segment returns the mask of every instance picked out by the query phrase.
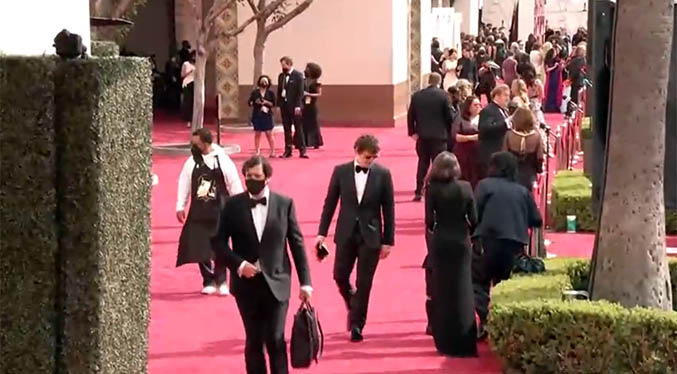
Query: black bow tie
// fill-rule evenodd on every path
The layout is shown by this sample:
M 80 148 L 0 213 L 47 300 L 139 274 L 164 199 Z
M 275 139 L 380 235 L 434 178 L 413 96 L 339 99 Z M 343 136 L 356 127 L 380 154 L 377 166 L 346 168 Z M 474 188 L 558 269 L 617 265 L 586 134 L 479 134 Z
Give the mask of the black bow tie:
M 366 174 L 369 170 L 369 168 L 362 167 L 358 165 L 356 165 L 355 168 L 355 172 L 357 173 L 364 172 Z
M 262 199 L 256 199 L 250 198 L 249 200 L 249 204 L 250 208 L 254 208 L 255 207 L 259 204 L 266 206 L 267 204 L 267 198 L 265 197 L 260 198 Z

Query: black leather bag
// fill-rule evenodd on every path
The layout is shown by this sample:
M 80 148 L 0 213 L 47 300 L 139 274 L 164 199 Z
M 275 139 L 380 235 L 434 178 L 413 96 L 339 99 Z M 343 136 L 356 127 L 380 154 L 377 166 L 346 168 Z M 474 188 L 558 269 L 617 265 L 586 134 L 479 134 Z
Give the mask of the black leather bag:
M 308 368 L 312 364 L 313 360 L 317 363 L 322 354 L 323 349 L 324 337 L 320 322 L 317 316 L 316 310 L 307 302 L 303 302 L 294 317 L 290 347 L 291 365 L 294 368 Z
M 544 261 L 540 258 L 528 256 L 527 254 L 523 253 L 517 256 L 516 256 L 514 265 L 513 272 L 518 273 L 523 273 L 527 274 L 534 273 L 540 273 L 545 272 L 546 269 Z

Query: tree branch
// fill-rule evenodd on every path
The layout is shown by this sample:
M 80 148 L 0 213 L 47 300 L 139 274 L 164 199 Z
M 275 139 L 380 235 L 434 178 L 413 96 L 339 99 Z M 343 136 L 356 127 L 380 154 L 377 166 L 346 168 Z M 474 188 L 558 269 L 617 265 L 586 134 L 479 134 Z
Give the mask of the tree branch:
M 247 2 L 249 5 L 253 13 L 256 14 L 258 13 L 258 10 L 255 3 L 254 4 L 254 0 L 247 0 Z
M 274 0 L 274 1 L 265 6 L 263 9 L 259 8 L 259 12 L 261 17 L 261 19 L 266 20 L 270 15 L 274 14 L 272 13 L 287 0 Z
M 207 43 L 208 51 L 212 51 L 215 49 L 216 43 L 220 38 L 230 38 L 235 37 L 244 31 L 246 28 L 260 16 L 258 14 L 254 14 L 242 24 L 236 28 L 232 29 L 233 30 L 222 31 L 215 33 L 213 37 L 209 39 Z
M 267 26 L 265 30 L 266 35 L 267 35 L 276 30 L 282 27 L 287 24 L 287 23 L 307 9 L 311 4 L 314 0 L 305 0 L 300 4 L 296 8 L 289 12 L 283 17 L 277 21 Z

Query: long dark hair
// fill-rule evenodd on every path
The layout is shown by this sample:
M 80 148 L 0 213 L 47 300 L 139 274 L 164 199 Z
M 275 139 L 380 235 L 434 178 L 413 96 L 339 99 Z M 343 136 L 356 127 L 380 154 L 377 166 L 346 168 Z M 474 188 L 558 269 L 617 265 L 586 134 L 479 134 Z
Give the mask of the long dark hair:
M 517 180 L 518 163 L 517 158 L 511 153 L 506 151 L 494 153 L 491 157 L 488 174 L 491 177 L 506 179 L 513 182 Z
M 460 166 L 456 157 L 453 153 L 445 151 L 437 155 L 433 161 L 431 169 L 426 178 L 426 185 L 435 182 L 448 183 L 457 180 L 461 174 Z
M 461 106 L 461 114 L 463 119 L 467 120 L 471 120 L 470 115 L 471 115 L 470 111 L 472 107 L 474 101 L 479 99 L 476 96 L 472 95 L 468 97 L 467 97 Z

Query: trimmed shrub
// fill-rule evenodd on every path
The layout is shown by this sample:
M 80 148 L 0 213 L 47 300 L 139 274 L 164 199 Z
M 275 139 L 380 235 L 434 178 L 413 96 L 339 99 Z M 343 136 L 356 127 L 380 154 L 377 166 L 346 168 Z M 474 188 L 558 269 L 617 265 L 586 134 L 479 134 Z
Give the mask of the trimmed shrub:
M 119 56 L 119 46 L 115 42 L 109 41 L 91 41 L 91 55 L 99 57 L 115 57 Z
M 149 277 L 150 253 L 149 230 L 151 173 L 150 168 L 151 100 L 150 65 L 145 58 L 93 58 L 61 62 L 56 72 L 57 134 L 60 140 L 57 183 L 60 200 L 59 219 L 63 226 L 60 245 L 65 260 L 59 264 L 64 280 L 64 341 L 60 359 L 65 371 L 72 374 L 85 373 L 142 373 L 146 371 L 147 357 L 147 332 L 149 316 Z
M 0 371 L 4 373 L 52 373 L 55 369 L 56 337 L 56 301 L 57 279 L 55 271 L 57 258 L 57 226 L 55 215 L 57 201 L 55 188 L 56 172 L 54 137 L 54 100 L 53 69 L 56 59 L 37 57 L 15 57 L 5 56 L 0 59 L 0 286 Z
M 668 373 L 677 368 L 677 313 L 638 308 L 628 309 L 605 302 L 569 302 L 536 300 L 523 302 L 492 305 L 490 337 L 494 348 L 500 355 L 506 366 L 528 373 L 643 373 Z
M 499 284 L 492 293 L 492 307 L 489 331 L 493 349 L 499 354 L 505 366 L 526 373 L 667 373 L 677 369 L 677 313 L 639 308 L 628 309 L 604 302 L 565 302 L 561 300 L 561 293 L 573 285 L 575 289 L 587 288 L 587 278 L 589 274 L 589 260 L 555 259 L 546 261 L 546 274 L 518 276 Z M 677 261 L 671 259 L 670 266 L 672 279 L 677 278 Z
M 666 233 L 673 235 L 677 234 L 677 211 L 666 211 Z
M 597 223 L 593 212 L 591 199 L 592 193 L 592 188 L 590 180 L 580 171 L 560 171 L 555 177 L 552 186 L 552 217 L 555 230 L 560 231 L 566 230 L 566 215 L 576 215 L 577 231 L 594 231 Z

